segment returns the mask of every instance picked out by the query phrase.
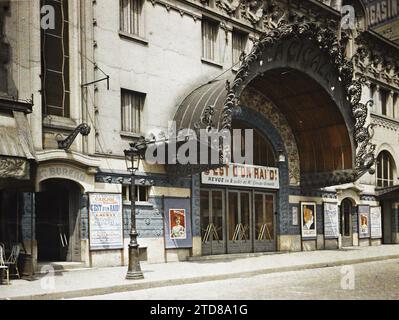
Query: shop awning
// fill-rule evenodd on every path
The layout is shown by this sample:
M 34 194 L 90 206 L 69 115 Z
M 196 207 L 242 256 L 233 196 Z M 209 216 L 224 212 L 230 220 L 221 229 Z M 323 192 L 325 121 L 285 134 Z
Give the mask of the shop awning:
M 391 199 L 395 198 L 399 199 L 399 185 L 397 185 L 395 186 L 380 188 L 376 189 L 376 193 L 377 197 L 381 200 L 387 199 Z
M 166 166 L 169 174 L 173 176 L 185 176 L 202 172 L 208 169 L 219 167 L 223 165 L 222 161 L 215 163 L 210 161 L 212 152 L 219 152 L 219 148 L 217 144 L 213 145 L 209 144 L 204 145 L 200 140 L 200 131 L 213 129 L 219 131 L 227 125 L 231 125 L 231 115 L 225 109 L 225 103 L 228 92 L 226 82 L 233 79 L 223 79 L 210 82 L 196 89 L 189 94 L 179 106 L 174 118 L 176 125 L 177 136 L 189 136 L 189 131 L 195 132 L 197 140 L 197 150 L 204 146 L 208 149 L 209 161 L 205 164 L 201 164 L 200 152 L 197 153 L 197 164 L 189 164 L 183 165 L 179 163 L 175 164 L 169 164 Z M 177 149 L 181 145 L 186 142 L 177 143 Z
M 7 126 L 0 126 L 0 135 L 1 139 L 0 148 L 0 178 L 30 179 L 30 161 L 35 160 L 36 159 L 32 136 L 27 118 L 24 112 L 18 111 L 12 111 L 15 121 L 15 127 Z

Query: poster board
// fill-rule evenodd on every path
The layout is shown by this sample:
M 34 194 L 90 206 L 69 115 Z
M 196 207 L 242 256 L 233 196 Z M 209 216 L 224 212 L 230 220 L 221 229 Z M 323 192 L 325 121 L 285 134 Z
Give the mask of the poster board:
M 165 247 L 166 249 L 187 248 L 191 248 L 192 246 L 191 215 L 191 203 L 189 198 L 182 198 L 164 197 L 164 225 Z
M 301 230 L 302 238 L 306 239 L 307 238 L 315 238 L 317 237 L 316 218 L 316 203 L 314 202 L 301 202 Z
M 339 215 L 338 204 L 336 203 L 329 203 L 325 202 L 324 204 L 323 202 L 324 220 L 324 237 L 327 239 L 338 239 L 339 237 Z
M 371 207 L 370 210 L 370 234 L 372 239 L 378 239 L 382 238 L 382 224 L 381 207 L 379 206 L 377 207 Z
M 89 232 L 90 250 L 100 250 L 123 249 L 123 227 L 122 204 L 122 198 L 121 194 L 103 193 L 89 193 Z
M 370 206 L 368 205 L 359 205 L 358 208 L 358 223 L 359 235 L 359 239 L 370 238 Z

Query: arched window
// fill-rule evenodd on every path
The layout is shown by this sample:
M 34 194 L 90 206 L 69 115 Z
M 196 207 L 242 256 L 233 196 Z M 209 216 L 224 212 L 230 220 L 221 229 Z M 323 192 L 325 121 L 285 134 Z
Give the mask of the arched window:
M 237 120 L 233 121 L 233 129 L 242 129 L 241 149 L 241 153 L 244 154 L 245 152 L 244 148 L 245 146 L 245 134 L 244 129 L 253 129 L 253 164 L 261 166 L 274 167 L 276 166 L 276 162 L 272 147 L 267 139 L 265 139 L 263 135 L 257 129 L 253 128 L 245 123 Z M 233 148 L 234 151 L 234 145 Z
M 392 157 L 389 152 L 385 151 L 383 151 L 378 155 L 377 160 L 377 186 L 380 187 L 386 187 L 393 186 L 394 184 L 394 162 Z

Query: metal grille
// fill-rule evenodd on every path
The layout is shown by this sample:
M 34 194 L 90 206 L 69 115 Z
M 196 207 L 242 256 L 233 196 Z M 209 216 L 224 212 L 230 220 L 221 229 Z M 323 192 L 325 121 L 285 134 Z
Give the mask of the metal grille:
M 41 30 L 41 44 L 42 48 L 41 52 L 42 64 L 42 94 L 43 108 L 42 112 L 46 115 L 54 115 L 64 117 L 70 117 L 69 109 L 70 97 L 69 70 L 69 39 L 68 0 L 41 0 L 41 6 L 48 5 L 53 7 L 55 11 L 55 29 Z

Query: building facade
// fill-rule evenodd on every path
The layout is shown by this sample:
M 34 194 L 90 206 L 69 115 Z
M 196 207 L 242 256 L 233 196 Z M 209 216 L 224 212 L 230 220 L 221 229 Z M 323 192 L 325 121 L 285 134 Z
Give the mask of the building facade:
M 254 165 L 231 164 L 213 169 L 191 164 L 151 164 L 142 160 L 135 180 L 136 210 L 141 258 L 153 263 L 185 260 L 189 257 L 216 254 L 337 249 L 348 246 L 363 246 L 399 243 L 398 141 L 399 127 L 399 47 L 371 29 L 369 13 L 362 1 L 283 1 L 178 0 L 14 1 L 0 1 L 0 43 L 2 64 L 0 70 L 0 158 L 0 243 L 23 243 L 25 252 L 33 256 L 34 262 L 65 261 L 81 263 L 87 266 L 114 266 L 127 264 L 130 223 L 130 178 L 123 151 L 142 136 L 165 137 L 173 120 L 177 129 L 254 129 Z M 353 5 L 356 24 L 351 28 L 342 25 L 341 6 Z

